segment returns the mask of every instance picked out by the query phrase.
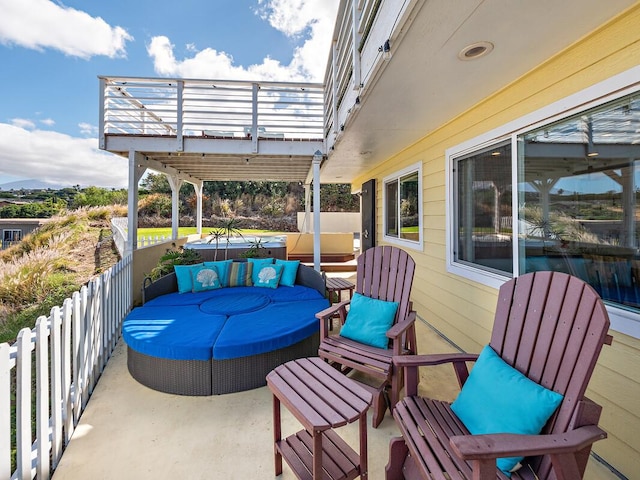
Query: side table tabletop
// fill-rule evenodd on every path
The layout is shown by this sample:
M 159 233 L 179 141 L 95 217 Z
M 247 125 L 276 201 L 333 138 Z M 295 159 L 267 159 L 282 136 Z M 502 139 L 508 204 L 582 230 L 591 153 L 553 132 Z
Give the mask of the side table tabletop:
M 282 475 L 282 457 L 299 479 L 319 480 L 325 478 L 336 480 L 360 478 L 364 480 L 368 479 L 367 464 L 367 437 L 366 414 L 372 400 L 372 394 L 363 387 L 317 357 L 290 361 L 277 367 L 268 374 L 266 379 L 273 396 L 275 476 Z M 357 421 L 359 421 L 360 453 L 356 453 L 333 429 Z M 282 440 L 280 404 L 285 406 L 302 425 L 304 429 Z
M 330 303 L 334 304 L 333 299 L 333 293 L 337 293 L 338 302 L 341 301 L 341 292 L 349 290 L 349 298 L 352 298 L 355 285 L 351 282 L 345 279 L 337 277 L 328 277 L 326 280 L 326 289 L 329 297 Z

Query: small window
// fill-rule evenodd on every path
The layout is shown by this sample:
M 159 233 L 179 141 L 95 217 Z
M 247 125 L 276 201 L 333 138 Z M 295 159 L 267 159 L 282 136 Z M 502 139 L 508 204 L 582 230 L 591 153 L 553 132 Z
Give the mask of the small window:
M 389 242 L 400 244 L 414 248 L 422 246 L 422 184 L 421 164 L 417 164 L 384 179 L 383 196 L 384 239 Z
M 454 261 L 489 271 L 510 276 L 513 272 L 512 213 L 511 142 L 503 142 L 454 160 L 454 192 L 456 203 Z
M 21 241 L 22 237 L 22 231 L 18 229 L 3 229 L 2 234 L 2 243 L 1 248 L 7 248 L 13 244 Z

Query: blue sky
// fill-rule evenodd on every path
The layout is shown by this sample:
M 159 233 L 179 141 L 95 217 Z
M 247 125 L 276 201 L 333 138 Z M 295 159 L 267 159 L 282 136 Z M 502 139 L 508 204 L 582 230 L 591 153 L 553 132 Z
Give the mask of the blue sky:
M 44 0 L 0 0 L 0 163 L 0 184 L 23 179 L 35 179 L 66 186 L 126 187 L 127 161 L 97 148 L 98 102 L 98 75 L 123 76 L 312 81 L 321 83 L 328 57 L 338 0 L 182 0 L 178 1 L 152 0 L 67 0 L 63 2 Z

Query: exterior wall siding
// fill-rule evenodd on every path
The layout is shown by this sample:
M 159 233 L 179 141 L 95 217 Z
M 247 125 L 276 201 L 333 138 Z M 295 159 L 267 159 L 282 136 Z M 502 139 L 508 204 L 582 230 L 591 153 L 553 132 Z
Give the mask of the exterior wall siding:
M 497 290 L 448 273 L 446 269 L 446 235 L 445 150 L 499 127 L 595 84 L 638 65 L 640 57 L 640 4 L 625 13 L 519 79 L 405 149 L 353 182 L 356 187 L 371 178 L 377 178 L 377 199 L 378 243 L 382 243 L 382 178 L 418 161 L 422 162 L 423 213 L 424 243 L 421 251 L 407 249 L 418 263 L 412 296 L 418 315 L 465 351 L 477 352 L 489 341 L 497 295 Z M 640 403 L 640 340 L 613 331 L 614 344 L 604 349 L 587 394 L 604 407 L 601 425 L 609 434 L 609 439 L 595 444 L 594 451 L 628 478 L 636 478 L 640 468 Z M 419 342 L 420 353 L 429 353 L 429 342 Z M 422 338 L 428 328 L 420 325 L 419 334 Z

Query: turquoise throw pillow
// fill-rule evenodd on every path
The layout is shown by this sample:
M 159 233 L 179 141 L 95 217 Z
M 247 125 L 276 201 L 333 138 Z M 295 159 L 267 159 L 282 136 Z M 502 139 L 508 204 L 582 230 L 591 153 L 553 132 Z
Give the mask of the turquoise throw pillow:
M 194 293 L 209 290 L 221 288 L 218 272 L 216 266 L 207 266 L 203 265 L 203 266 L 191 269 L 192 282 L 193 286 L 192 290 Z
M 283 266 L 281 265 L 270 264 L 262 266 L 256 275 L 254 270 L 254 274 L 257 280 L 253 281 L 254 286 L 258 287 L 277 288 L 279 284 L 283 270 Z
M 217 270 L 221 287 L 229 287 L 229 274 L 230 266 L 233 260 L 224 260 L 222 261 L 214 261 L 210 262 L 206 261 L 204 262 L 204 266 L 215 266 Z
M 257 276 L 262 267 L 267 265 L 271 265 L 275 262 L 273 258 L 248 258 L 247 261 L 253 265 L 252 281 L 254 285 L 259 280 Z
M 297 277 L 297 272 L 300 262 L 299 260 L 286 260 L 276 259 L 275 262 L 276 265 L 281 265 L 284 267 L 280 281 L 280 285 L 289 286 L 291 287 L 295 285 L 296 275 Z
M 192 292 L 193 286 L 191 273 L 191 269 L 199 267 L 203 265 L 203 262 L 198 264 L 190 265 L 175 265 L 174 270 L 176 275 L 178 286 L 178 292 L 183 293 Z
M 563 400 L 563 395 L 548 389 L 534 382 L 502 360 L 488 344 L 483 349 L 471 371 L 468 378 L 451 408 L 472 434 L 509 433 L 534 435 L 540 432 L 550 417 Z M 497 465 L 507 476 L 511 477 L 511 472 L 524 457 L 511 457 L 497 459 Z
M 347 315 L 345 323 L 341 330 L 340 335 L 358 342 L 380 348 L 388 348 L 388 339 L 386 335 L 387 330 L 391 327 L 397 311 L 398 306 L 398 302 L 391 302 L 367 297 L 356 292 L 351 300 L 349 311 Z

